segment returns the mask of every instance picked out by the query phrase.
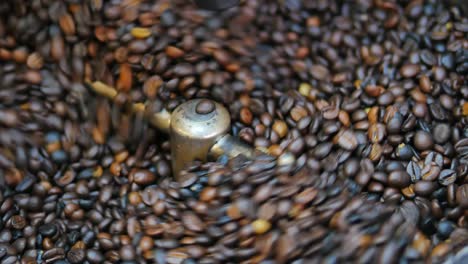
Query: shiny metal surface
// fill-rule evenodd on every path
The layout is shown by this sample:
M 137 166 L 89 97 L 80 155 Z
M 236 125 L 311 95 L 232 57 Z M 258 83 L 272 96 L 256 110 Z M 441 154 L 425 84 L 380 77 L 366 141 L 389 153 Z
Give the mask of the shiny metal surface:
M 180 171 L 189 163 L 194 160 L 207 161 L 209 151 L 218 140 L 228 133 L 230 126 L 230 116 L 226 108 L 220 104 L 207 99 L 195 99 L 184 103 L 176 108 L 172 114 L 170 125 L 171 150 L 173 173 L 177 179 Z M 196 111 L 200 104 L 210 103 L 214 105 L 212 111 L 204 112 Z
M 228 156 L 229 158 L 233 158 L 239 155 L 243 155 L 249 159 L 253 159 L 256 155 L 260 153 L 260 151 L 256 150 L 250 146 L 240 141 L 239 139 L 227 134 L 218 140 L 212 147 L 209 152 L 209 157 L 216 159 L 221 156 L 224 155 Z
M 215 159 L 223 155 L 233 158 L 241 154 L 252 160 L 260 151 L 255 149 L 239 140 L 239 139 L 228 134 L 230 127 L 230 115 L 226 108 L 218 103 L 208 99 L 196 99 L 185 102 L 179 106 L 171 113 L 164 109 L 158 112 L 152 112 L 150 107 L 142 103 L 133 104 L 128 108 L 135 112 L 143 112 L 146 119 L 156 128 L 170 135 L 173 174 L 178 181 L 180 172 L 186 165 L 195 160 L 206 161 L 210 158 Z M 114 99 L 117 95 L 116 89 L 101 82 L 87 82 L 88 86 L 95 92 L 110 99 Z

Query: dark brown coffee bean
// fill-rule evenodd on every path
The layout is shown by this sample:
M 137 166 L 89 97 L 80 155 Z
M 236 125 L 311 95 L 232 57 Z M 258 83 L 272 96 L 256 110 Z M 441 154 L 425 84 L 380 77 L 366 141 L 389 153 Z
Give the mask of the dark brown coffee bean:
M 103 255 L 97 250 L 93 249 L 89 249 L 87 250 L 86 251 L 86 259 L 91 263 L 101 263 L 105 260 Z
M 456 200 L 460 207 L 464 209 L 467 209 L 468 207 L 468 184 L 465 184 L 458 187 L 456 193 Z
M 16 216 L 11 217 L 11 223 L 12 227 L 19 230 L 23 229 L 26 225 L 27 224 L 25 218 L 19 215 L 14 215 Z
M 62 248 L 53 248 L 44 252 L 42 257 L 48 262 L 53 262 L 60 259 L 64 259 L 65 257 L 65 250 Z
M 340 133 L 337 135 L 338 139 L 338 144 L 344 149 L 350 151 L 354 150 L 358 146 L 358 142 L 356 137 L 352 131 L 348 130 L 347 130 L 342 133 Z
M 0 123 L 8 127 L 15 127 L 18 121 L 18 117 L 15 111 L 9 110 L 0 110 Z
M 318 145 L 317 145 L 313 151 L 315 158 L 320 159 L 322 159 L 326 157 L 330 152 L 334 144 L 326 142 Z
M 428 50 L 422 50 L 420 53 L 420 57 L 423 62 L 428 65 L 431 66 L 435 64 L 436 64 L 437 61 L 435 56 Z
M 326 80 L 329 76 L 329 72 L 327 68 L 321 65 L 317 64 L 311 67 L 310 72 L 313 78 L 317 79 L 318 80 Z
M 72 170 L 67 170 L 60 178 L 56 179 L 56 182 L 59 186 L 64 187 L 68 185 L 74 181 L 76 176 L 76 173 Z
M 294 241 L 293 237 L 285 234 L 280 237 L 276 245 L 276 261 L 280 263 L 284 263 L 289 257 L 290 255 L 294 250 L 296 246 L 295 239 Z
M 347 259 L 358 262 L 446 262 L 451 258 L 461 263 L 460 250 L 464 245 L 467 206 L 463 194 L 467 173 L 468 144 L 466 126 L 468 89 L 464 83 L 468 67 L 464 48 L 467 25 L 461 3 L 438 4 L 434 1 L 257 1 L 244 3 L 232 13 L 212 16 L 196 10 L 195 5 L 117 1 L 91 0 L 87 1 L 18 1 L 0 5 L 0 94 L 0 263 L 93 263 L 278 263 L 339 262 Z M 231 133 L 251 145 L 268 151 L 274 158 L 261 155 L 250 160 L 242 156 L 197 162 L 180 175 L 181 181 L 174 181 L 170 164 L 171 142 L 144 118 L 165 108 L 170 112 L 182 103 L 194 98 L 217 101 L 229 107 L 232 117 Z M 93 92 L 88 81 L 100 81 L 121 91 L 111 101 Z M 129 112 L 133 103 L 136 109 L 145 108 L 145 116 Z M 212 113 L 205 104 L 204 109 L 193 109 L 203 114 Z
M 185 227 L 190 230 L 196 232 L 200 232 L 204 230 L 204 225 L 203 223 L 198 216 L 192 213 L 188 212 L 187 212 L 182 215 L 182 221 Z
M 247 125 L 250 125 L 252 123 L 253 117 L 252 112 L 247 107 L 243 107 L 240 111 L 240 118 L 241 122 Z
M 400 170 L 396 170 L 396 171 L 391 172 L 388 177 L 388 181 L 390 186 L 397 188 L 402 188 L 406 187 L 410 184 L 411 180 L 411 179 L 407 172 L 405 171 Z
M 156 180 L 156 175 L 153 173 L 147 170 L 140 170 L 134 169 L 136 170 L 132 170 L 129 175 L 129 179 L 136 183 L 136 184 L 143 185 L 148 185 L 155 182 Z
M 434 182 L 421 180 L 421 181 L 416 182 L 415 186 L 414 187 L 414 191 L 417 195 L 424 196 L 430 196 L 435 189 L 437 188 L 437 184 Z
M 379 105 L 386 106 L 390 104 L 394 101 L 394 95 L 390 92 L 384 92 L 379 96 L 377 100 L 378 100 Z
M 431 134 L 427 132 L 423 131 L 420 130 L 419 132 L 418 130 L 414 136 L 414 145 L 417 149 L 422 151 L 425 150 L 431 149 L 433 145 L 433 139 Z
M 301 154 L 305 146 L 305 142 L 304 142 L 303 138 L 298 138 L 291 142 L 291 143 L 288 147 L 288 149 L 292 154 L 297 155 Z
M 410 176 L 412 182 L 416 182 L 420 180 L 422 176 L 421 173 L 421 169 L 417 163 L 412 161 L 410 161 L 407 166 L 406 171 Z
M 422 91 L 426 93 L 431 93 L 432 91 L 432 84 L 429 77 L 426 75 L 422 75 L 420 79 L 419 80 L 419 84 Z
M 415 64 L 407 64 L 400 68 L 400 73 L 403 77 L 408 78 L 410 78 L 416 76 L 420 71 L 420 66 Z
M 434 141 L 439 144 L 442 144 L 448 141 L 450 137 L 451 132 L 450 131 L 450 126 L 446 124 L 437 124 L 434 128 L 432 133 L 434 136 Z
M 343 171 L 346 177 L 353 177 L 358 172 L 360 167 L 358 159 L 352 158 L 353 159 L 349 159 L 344 165 L 344 169 Z
M 17 263 L 18 261 L 17 256 L 9 256 L 3 259 L 5 260 L 2 260 L 2 264 L 10 264 Z
M 456 171 L 448 169 L 445 169 L 441 171 L 438 177 L 438 180 L 440 184 L 444 186 L 448 186 L 452 184 L 456 181 L 457 177 Z
M 41 226 L 38 228 L 38 232 L 42 235 L 46 237 L 50 237 L 54 236 L 57 232 L 57 226 L 51 223 L 47 224 L 45 224 Z
M 84 260 L 86 256 L 85 255 L 85 250 L 83 249 L 71 249 L 67 254 L 67 260 L 71 263 L 75 264 L 82 263 Z
M 420 216 L 419 207 L 418 209 L 417 204 L 412 201 L 404 201 L 400 207 L 398 208 L 400 213 L 406 221 L 407 222 L 413 224 L 417 224 L 419 220 Z
M 316 197 L 318 192 L 316 189 L 312 188 L 307 188 L 309 189 L 306 189 L 297 195 L 295 196 L 294 201 L 299 204 L 306 204 L 310 202 Z
M 131 261 L 135 259 L 136 253 L 134 247 L 130 245 L 126 245 L 121 247 L 119 252 L 120 258 L 124 261 Z

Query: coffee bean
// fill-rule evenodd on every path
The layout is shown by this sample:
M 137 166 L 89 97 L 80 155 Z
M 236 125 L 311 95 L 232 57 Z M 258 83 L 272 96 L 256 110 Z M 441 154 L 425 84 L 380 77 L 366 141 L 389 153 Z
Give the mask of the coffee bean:
M 93 249 L 89 249 L 87 250 L 86 251 L 86 259 L 91 263 L 101 263 L 105 260 L 103 255 L 97 250 Z
M 71 263 L 75 264 L 76 263 L 81 263 L 84 261 L 85 257 L 85 250 L 81 249 L 71 249 L 67 254 L 67 260 Z
M 450 137 L 450 126 L 446 124 L 437 124 L 433 129 L 432 135 L 433 133 L 434 137 L 434 141 L 439 144 L 442 144 L 448 141 Z
M 344 149 L 351 151 L 355 149 L 357 147 L 358 143 L 357 139 L 353 132 L 349 130 L 347 130 L 342 133 L 340 133 L 337 135 L 338 139 L 338 144 Z
M 420 54 L 420 57 L 422 61 L 426 64 L 430 66 L 432 66 L 437 63 L 436 58 L 429 50 L 422 50 Z
M 379 105 L 385 106 L 391 104 L 394 100 L 394 95 L 390 92 L 384 92 L 379 96 L 377 100 Z
M 33 53 L 29 55 L 26 62 L 28 67 L 34 70 L 38 70 L 42 68 L 44 64 L 44 61 L 42 57 L 39 53 Z
M 50 224 L 46 224 L 41 226 L 38 228 L 38 232 L 42 235 L 46 237 L 50 237 L 55 235 L 56 234 L 58 230 L 57 231 L 57 226 L 51 223 Z
M 399 206 L 399 211 L 407 223 L 413 224 L 417 224 L 420 218 L 420 213 L 417 206 L 415 202 L 409 201 L 404 201 L 400 207 Z
M 60 248 L 53 248 L 44 252 L 42 256 L 46 261 L 51 262 L 61 259 L 65 258 L 65 253 L 64 249 Z
M 136 184 L 143 185 L 147 185 L 153 183 L 156 179 L 156 175 L 153 173 L 147 170 L 132 170 L 129 175 L 129 179 L 133 180 Z
M 441 171 L 438 177 L 438 180 L 441 185 L 448 186 L 452 184 L 456 181 L 457 177 L 455 170 L 445 169 Z
M 184 51 L 176 47 L 172 46 L 168 46 L 165 51 L 168 56 L 174 59 L 182 57 L 184 55 Z
M 458 187 L 456 193 L 456 198 L 457 202 L 460 206 L 460 207 L 465 209 L 468 208 L 468 184 L 465 184 Z
M 305 146 L 305 143 L 303 139 L 301 138 L 297 138 L 288 146 L 288 150 L 293 154 L 298 155 L 302 152 Z
M 418 130 L 414 136 L 414 146 L 419 150 L 427 150 L 433 147 L 433 139 L 431 134 L 427 132 L 423 131 L 420 130 L 419 132 Z
M 325 143 L 319 144 L 319 145 L 315 147 L 314 151 L 313 151 L 315 158 L 320 159 L 322 159 L 327 156 L 330 152 L 334 144 L 326 142 Z
M 449 221 L 441 221 L 437 226 L 437 230 L 439 235 L 444 239 L 448 238 L 455 228 L 455 225 Z
M 402 76 L 406 78 L 410 78 L 416 76 L 420 71 L 421 70 L 419 65 L 413 64 L 407 64 L 400 68 L 400 73 Z
M 288 128 L 285 122 L 283 121 L 276 121 L 273 125 L 273 129 L 278 135 L 281 138 L 285 137 L 288 132 Z
M 406 172 L 410 175 L 411 179 L 412 182 L 416 182 L 420 180 L 421 178 L 421 169 L 417 163 L 412 161 L 411 160 L 408 164 L 408 165 L 406 168 Z
M 431 181 L 426 181 L 422 180 L 415 183 L 414 190 L 417 195 L 423 196 L 427 196 L 431 195 L 433 191 L 437 188 L 437 184 Z
M 122 260 L 125 261 L 131 261 L 135 259 L 135 257 L 136 253 L 134 247 L 130 245 L 125 245 L 120 249 L 119 254 Z
M 240 119 L 244 124 L 249 125 L 252 123 L 253 116 L 251 112 L 247 107 L 243 107 L 240 112 Z
M 353 177 L 358 172 L 359 168 L 359 160 L 357 159 L 349 159 L 344 165 L 344 170 L 345 176 L 349 177 Z
M 18 260 L 16 256 L 9 256 L 3 259 L 5 260 L 2 260 L 2 264 L 12 264 L 17 262 Z
M 25 219 L 21 216 L 20 215 L 16 215 L 11 218 L 11 223 L 12 227 L 19 230 L 23 229 L 26 225 L 27 224 Z
M 467 28 L 461 3 L 441 5 L 431 1 L 388 2 L 376 1 L 270 1 L 241 3 L 233 12 L 212 15 L 196 9 L 195 5 L 131 3 L 120 4 L 115 1 L 92 0 L 85 3 L 66 1 L 16 1 L 14 5 L 0 3 L 0 61 L 0 216 L 0 262 L 95 263 L 220 263 L 224 262 L 267 263 L 339 262 L 346 259 L 367 263 L 376 258 L 382 262 L 445 262 L 450 258 L 456 260 L 463 245 L 466 202 L 463 195 L 468 151 L 466 124 L 468 90 L 464 82 L 468 67 L 463 38 Z M 194 162 L 175 182 L 170 166 L 171 141 L 147 121 L 153 112 L 170 111 L 190 99 L 213 100 L 228 106 L 231 116 L 231 134 L 273 156 L 260 155 L 252 159 L 223 157 Z M 99 81 L 116 88 L 119 92 L 112 101 L 91 91 L 88 82 Z M 198 114 L 211 114 L 213 105 L 199 104 Z M 145 114 L 131 113 L 133 103 Z
M 295 249 L 296 245 L 295 241 L 292 236 L 285 234 L 280 237 L 277 242 L 275 250 L 276 252 L 276 261 L 280 263 L 283 263 Z
M 329 76 L 329 72 L 327 68 L 321 65 L 317 64 L 311 67 L 310 72 L 313 78 L 319 80 L 326 80 Z
M 182 215 L 182 221 L 185 227 L 190 230 L 195 232 L 199 232 L 203 231 L 204 227 L 204 225 L 202 221 L 198 218 L 198 216 L 192 213 L 187 212 Z
M 408 173 L 405 172 L 407 171 L 398 170 L 391 172 L 388 176 L 388 181 L 390 185 L 391 186 L 397 188 L 402 188 L 406 187 L 410 184 L 411 180 L 411 179 Z

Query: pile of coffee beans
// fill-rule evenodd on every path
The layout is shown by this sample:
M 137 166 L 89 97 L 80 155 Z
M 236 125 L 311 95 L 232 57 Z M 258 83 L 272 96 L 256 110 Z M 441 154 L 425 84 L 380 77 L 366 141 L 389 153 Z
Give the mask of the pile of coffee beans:
M 396 1 L 280 0 L 249 0 L 234 8 L 217 14 L 197 9 L 190 0 L 0 0 L 0 263 L 168 263 L 172 264 L 211 263 L 424 263 L 461 263 L 468 258 L 468 16 L 463 1 L 413 0 Z M 185 169 L 182 183 L 172 180 L 169 137 L 149 125 L 141 114 L 128 113 L 126 103 L 146 103 L 151 111 L 170 110 L 192 98 L 210 98 L 226 105 L 232 115 L 232 134 L 268 154 L 249 161 L 242 156 L 229 160 L 225 157 L 207 163 L 195 162 Z M 87 81 L 101 81 L 119 90 L 113 101 L 96 95 L 87 86 Z

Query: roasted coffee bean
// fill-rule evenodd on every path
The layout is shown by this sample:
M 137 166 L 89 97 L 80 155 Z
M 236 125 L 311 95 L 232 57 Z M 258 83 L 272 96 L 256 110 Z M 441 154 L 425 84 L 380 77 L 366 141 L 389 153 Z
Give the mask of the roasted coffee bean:
M 347 130 L 342 133 L 337 135 L 338 139 L 338 143 L 343 149 L 351 151 L 355 149 L 357 147 L 358 143 L 357 139 L 356 137 L 352 131 Z
M 97 250 L 93 249 L 89 249 L 87 250 L 86 251 L 86 259 L 91 263 L 102 263 L 104 260 L 104 256 Z
M 437 226 L 437 230 L 442 239 L 444 239 L 448 238 L 455 228 L 455 225 L 449 221 L 441 221 Z
M 22 229 L 27 225 L 26 221 L 23 216 L 18 215 L 14 215 L 16 216 L 11 217 L 11 224 L 13 228 L 21 230 Z
M 353 177 L 358 172 L 360 167 L 358 159 L 349 159 L 344 165 L 344 170 L 345 176 L 349 177 Z
M 442 144 L 448 141 L 450 137 L 451 132 L 450 130 L 450 126 L 447 124 L 437 124 L 434 128 L 432 133 L 434 136 L 434 141 L 439 144 Z
M 403 77 L 408 78 L 413 77 L 419 73 L 420 71 L 420 67 L 419 65 L 411 64 L 406 64 L 408 65 L 404 65 L 401 69 L 400 67 L 400 73 Z
M 455 171 L 454 170 L 446 169 L 441 171 L 438 177 L 438 180 L 441 185 L 448 186 L 452 184 L 456 181 L 457 177 L 457 175 Z
M 410 175 L 411 179 L 412 182 L 416 182 L 420 180 L 422 176 L 421 173 L 421 169 L 417 163 L 412 161 L 410 161 L 407 166 L 406 170 L 409 175 Z
M 137 184 L 142 185 L 147 185 L 153 183 L 156 179 L 156 177 L 154 173 L 150 171 L 146 170 L 132 170 L 129 175 L 129 178 L 134 182 Z
M 46 237 L 50 237 L 55 235 L 56 234 L 58 230 L 57 231 L 57 226 L 55 224 L 49 223 L 51 224 L 46 224 L 41 226 L 38 228 L 38 232 L 42 235 Z
M 465 209 L 468 208 L 468 184 L 463 184 L 457 188 L 456 197 L 457 202 L 460 206 L 460 207 Z
M 411 180 L 411 178 L 409 174 L 405 171 L 401 170 L 397 170 L 392 172 L 388 175 L 388 181 L 390 185 L 391 186 L 397 188 L 402 188 L 406 187 L 410 184 Z
M 468 67 L 464 39 L 468 31 L 464 7 L 459 0 L 441 4 L 435 1 L 240 1 L 239 7 L 220 13 L 200 12 L 196 6 L 178 1 L 19 1 L 0 3 L 0 106 L 0 263 L 93 263 L 244 263 L 373 262 L 445 262 L 463 255 L 466 221 L 466 185 L 468 149 L 466 75 Z M 148 121 L 154 112 L 171 111 L 189 99 L 203 99 L 194 111 L 202 115 L 214 110 L 205 98 L 217 101 L 228 107 L 231 117 L 231 134 L 273 156 L 261 155 L 251 159 L 241 156 L 231 159 L 226 156 L 193 162 L 175 182 L 170 166 L 171 141 Z M 119 93 L 112 100 L 94 93 L 88 83 L 99 81 L 117 89 Z M 144 109 L 144 113 L 132 113 L 132 109 Z
M 65 252 L 63 248 L 60 248 L 56 247 L 58 248 L 53 248 L 48 250 L 43 253 L 42 257 L 48 262 L 53 262 L 57 260 L 64 259 L 65 257 Z
M 83 249 L 71 249 L 67 254 L 67 260 L 71 263 L 81 263 L 84 261 L 85 257 L 85 250 Z
M 185 227 L 190 230 L 195 232 L 199 232 L 203 231 L 204 227 L 204 225 L 203 223 L 195 214 L 187 212 L 182 215 L 182 221 Z
M 134 247 L 130 245 L 124 245 L 120 250 L 119 254 L 121 259 L 124 261 L 131 261 L 135 259 L 135 257 L 136 253 Z
M 419 180 L 414 186 L 414 191 L 417 195 L 424 196 L 430 196 L 437 187 L 437 183 L 431 181 Z
M 433 139 L 431 134 L 427 132 L 423 131 L 417 131 L 414 136 L 414 145 L 417 149 L 422 151 L 427 150 L 432 148 L 433 144 Z

